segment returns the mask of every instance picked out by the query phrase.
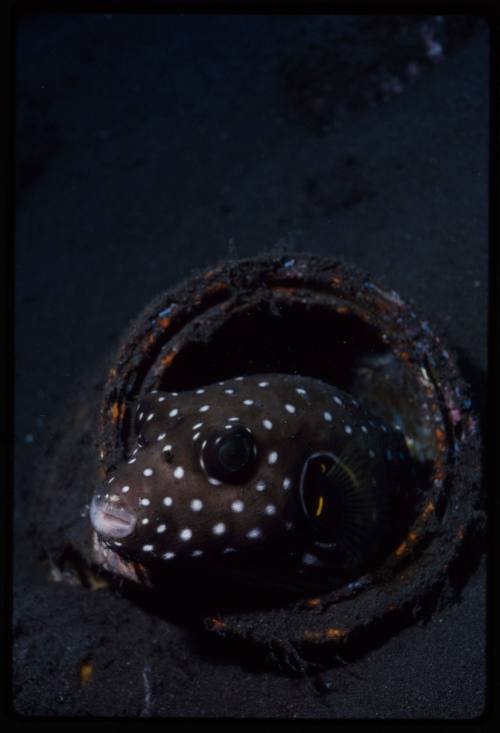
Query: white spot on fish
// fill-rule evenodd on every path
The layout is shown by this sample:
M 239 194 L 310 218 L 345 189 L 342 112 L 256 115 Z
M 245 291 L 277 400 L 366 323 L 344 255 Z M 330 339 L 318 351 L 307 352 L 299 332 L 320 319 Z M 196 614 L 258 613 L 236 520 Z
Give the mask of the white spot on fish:
M 254 401 L 249 399 L 245 400 L 244 399 L 243 404 L 250 406 L 249 405 L 254 405 Z
M 345 425 L 344 429 L 347 434 L 352 434 L 352 427 L 349 425 Z
M 154 472 L 153 469 L 149 468 L 145 468 L 143 472 L 143 475 L 147 477 L 152 476 Z
M 161 440 L 165 439 L 166 435 L 166 433 L 162 433 L 158 435 L 157 440 L 157 441 L 161 441 Z
M 254 539 L 260 537 L 262 533 L 261 529 L 258 528 L 254 528 L 248 531 L 246 536 L 251 539 Z
M 258 383 L 258 386 L 264 388 L 268 386 L 269 386 L 269 382 L 265 381 L 263 381 Z
M 121 491 L 122 493 L 126 493 L 130 490 L 130 486 L 128 485 L 126 485 L 122 487 Z
M 266 482 L 262 480 L 256 484 L 256 490 L 262 492 L 260 491 L 264 491 L 266 487 Z
M 150 504 L 150 500 L 147 498 L 142 498 L 139 500 L 139 504 L 143 506 L 149 506 Z
M 151 552 L 153 549 L 153 545 L 149 544 L 147 544 L 142 547 L 142 548 L 143 551 L 147 552 Z
M 146 421 L 151 421 L 154 417 L 154 413 L 150 413 L 146 419 Z
M 268 463 L 272 465 L 272 464 L 276 463 L 276 462 L 278 458 L 278 454 L 276 451 L 272 451 L 268 456 Z
M 287 490 L 289 489 L 291 485 L 291 481 L 289 478 L 285 478 L 283 481 L 283 485 L 282 483 L 284 489 Z
M 226 529 L 226 527 L 224 523 L 221 522 L 214 525 L 213 529 L 213 533 L 217 535 L 220 535 L 224 533 Z
M 332 420 L 332 416 L 330 412 L 326 411 L 323 414 L 325 420 L 329 422 L 333 421 Z
M 285 410 L 292 414 L 296 412 L 296 409 L 294 405 L 286 403 L 284 407 L 285 407 Z
M 265 513 L 268 515 L 272 515 L 276 514 L 276 508 L 274 505 L 270 504 L 265 507 Z
M 193 511 L 200 511 L 203 507 L 203 502 L 199 499 L 194 499 L 190 502 L 190 506 Z
M 199 408 L 200 413 L 201 412 L 205 412 L 209 410 L 210 409 L 210 405 L 203 405 L 203 406 Z
M 166 506 L 171 506 L 173 502 L 172 498 L 170 496 L 166 496 L 163 500 L 163 504 Z
M 174 471 L 174 477 L 177 479 L 181 479 L 184 475 L 184 469 L 182 466 L 178 466 Z
M 244 508 L 244 502 L 240 500 L 236 500 L 232 502 L 231 507 L 233 511 L 238 513 L 242 512 Z
M 175 553 L 173 552 L 167 552 L 161 557 L 165 560 L 169 560 L 175 557 Z
M 180 538 L 185 541 L 191 539 L 192 535 L 192 530 L 188 528 L 184 528 L 180 533 Z
M 178 409 L 176 407 L 169 412 L 169 416 L 171 417 L 175 417 L 178 413 Z
M 262 420 L 262 424 L 267 430 L 271 430 L 273 428 L 273 424 L 271 420 L 267 419 Z
M 160 534 L 166 531 L 166 526 L 165 524 L 161 524 L 157 526 L 156 532 Z

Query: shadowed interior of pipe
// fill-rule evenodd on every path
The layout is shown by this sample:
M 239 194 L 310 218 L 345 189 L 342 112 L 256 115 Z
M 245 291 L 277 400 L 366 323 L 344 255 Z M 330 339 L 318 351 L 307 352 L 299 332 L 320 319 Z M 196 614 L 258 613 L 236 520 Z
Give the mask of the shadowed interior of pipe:
M 340 314 L 321 305 L 288 304 L 276 306 L 263 303 L 233 314 L 205 340 L 189 341 L 178 354 L 166 373 L 161 388 L 168 389 L 185 390 L 241 374 L 273 372 L 295 373 L 319 378 L 349 392 L 358 363 L 368 355 L 381 355 L 390 353 L 378 330 L 353 314 Z

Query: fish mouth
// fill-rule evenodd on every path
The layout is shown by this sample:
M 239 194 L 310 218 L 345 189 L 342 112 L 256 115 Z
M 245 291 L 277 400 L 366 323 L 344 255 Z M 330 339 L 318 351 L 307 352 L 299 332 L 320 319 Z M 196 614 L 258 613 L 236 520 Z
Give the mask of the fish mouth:
M 151 587 L 151 583 L 148 571 L 140 563 L 122 558 L 118 553 L 106 545 L 100 538 L 95 530 L 92 537 L 93 555 L 96 562 L 105 570 L 125 579 L 147 587 Z
M 90 510 L 90 520 L 97 534 L 107 539 L 116 539 L 128 537 L 133 533 L 137 522 L 137 517 L 130 511 L 122 507 L 114 505 L 104 500 L 104 501 L 94 496 L 91 503 Z

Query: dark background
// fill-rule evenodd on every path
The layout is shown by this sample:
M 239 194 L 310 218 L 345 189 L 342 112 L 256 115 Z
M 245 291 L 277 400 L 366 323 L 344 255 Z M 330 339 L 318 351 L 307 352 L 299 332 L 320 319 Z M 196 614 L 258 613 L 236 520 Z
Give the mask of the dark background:
M 30 546 L 25 517 L 37 498 L 29 492 L 30 478 L 37 470 L 37 452 L 78 379 L 104 362 L 130 320 L 157 294 L 191 273 L 226 257 L 244 257 L 270 250 L 337 255 L 367 271 L 406 298 L 446 334 L 472 384 L 477 408 L 482 410 L 486 397 L 488 130 L 488 27 L 483 19 L 457 17 L 88 15 L 28 16 L 18 23 L 16 42 L 16 287 L 15 471 L 14 706 L 23 714 L 338 717 L 475 717 L 482 712 L 485 699 L 484 562 L 470 580 L 459 603 L 436 615 L 428 625 L 409 628 L 362 660 L 332 673 L 330 694 L 320 695 L 312 680 L 293 680 L 275 672 L 250 669 L 242 658 L 223 659 L 196 645 L 187 630 L 155 618 L 110 592 L 49 583 Z M 95 673 L 90 683 L 80 688 L 78 666 L 92 652 Z

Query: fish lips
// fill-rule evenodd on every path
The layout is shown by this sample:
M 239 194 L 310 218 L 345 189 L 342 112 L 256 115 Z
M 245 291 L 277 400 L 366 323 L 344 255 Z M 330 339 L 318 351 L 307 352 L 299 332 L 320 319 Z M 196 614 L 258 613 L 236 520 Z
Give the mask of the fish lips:
M 137 521 L 137 516 L 130 511 L 130 510 L 94 496 L 91 503 L 90 510 L 90 520 L 97 534 L 103 538 L 116 540 L 128 537 L 134 532 Z

